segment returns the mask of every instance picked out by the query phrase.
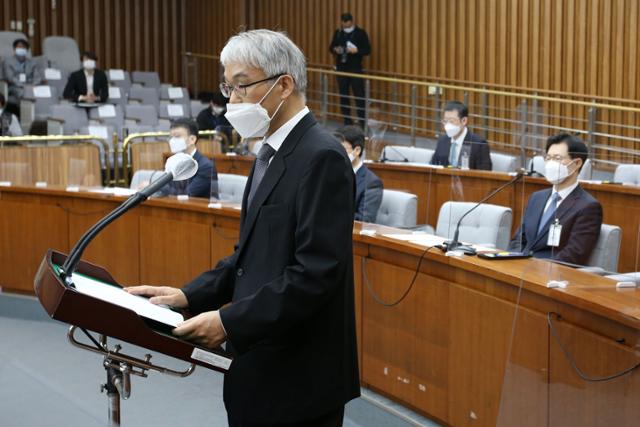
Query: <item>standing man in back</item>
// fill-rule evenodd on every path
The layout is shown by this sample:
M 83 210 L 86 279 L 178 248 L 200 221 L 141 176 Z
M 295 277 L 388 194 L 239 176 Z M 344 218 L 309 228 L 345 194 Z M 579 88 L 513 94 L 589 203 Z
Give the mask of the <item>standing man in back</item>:
M 230 38 L 220 55 L 225 81 L 221 86 L 222 94 L 229 98 L 226 117 L 242 138 L 265 138 L 247 182 L 242 204 L 239 241 L 233 254 L 219 262 L 215 268 L 200 275 L 182 289 L 144 286 L 128 289 L 131 293 L 153 297 L 151 302 L 189 309 L 196 316 L 177 326 L 173 334 L 213 349 L 225 341 L 234 358 L 224 382 L 224 399 L 230 427 L 266 426 L 342 427 L 345 403 L 360 395 L 355 328 L 352 236 L 354 208 L 354 174 L 345 150 L 335 138 L 326 132 L 306 106 L 305 92 L 307 75 L 304 54 L 285 34 L 266 30 L 255 30 L 240 33 Z
M 368 35 L 364 29 L 356 26 L 351 13 L 346 12 L 341 15 L 341 28 L 336 30 L 330 45 L 329 50 L 335 57 L 337 71 L 350 73 L 363 74 L 363 69 L 362 63 L 364 56 L 370 55 L 371 49 Z M 337 80 L 340 94 L 341 109 L 345 126 L 354 123 L 351 114 L 349 91 L 350 87 L 355 98 L 356 111 L 360 126 L 364 128 L 365 114 L 365 99 L 364 80 L 357 77 L 338 76 Z

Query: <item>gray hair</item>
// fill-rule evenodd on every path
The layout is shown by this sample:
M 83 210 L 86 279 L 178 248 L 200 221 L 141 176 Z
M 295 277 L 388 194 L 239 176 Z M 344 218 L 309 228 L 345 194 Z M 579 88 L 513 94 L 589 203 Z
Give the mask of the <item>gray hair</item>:
M 297 92 L 304 96 L 307 84 L 306 60 L 303 53 L 289 38 L 285 33 L 262 29 L 248 31 L 240 32 L 229 39 L 220 54 L 220 60 L 223 66 L 233 63 L 238 63 L 262 70 L 267 77 L 283 74 L 292 75 Z

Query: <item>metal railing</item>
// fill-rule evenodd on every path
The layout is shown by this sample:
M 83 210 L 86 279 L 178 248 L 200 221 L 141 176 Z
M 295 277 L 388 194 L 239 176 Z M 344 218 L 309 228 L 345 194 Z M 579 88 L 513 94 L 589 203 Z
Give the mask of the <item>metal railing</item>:
M 415 145 L 420 137 L 431 138 L 440 136 L 442 107 L 447 99 L 456 99 L 464 102 L 469 106 L 471 128 L 486 138 L 494 150 L 516 153 L 522 157 L 523 166 L 527 157 L 542 152 L 547 135 L 563 132 L 578 134 L 587 142 L 592 160 L 605 168 L 640 160 L 640 119 L 640 105 L 637 101 L 568 93 L 557 93 L 540 90 L 543 94 L 537 93 L 535 89 L 457 81 L 448 79 L 416 79 L 386 75 L 345 73 L 319 66 L 310 66 L 308 70 L 307 102 L 326 125 L 328 121 L 341 122 L 343 118 L 336 79 L 346 77 L 364 79 L 365 95 L 362 99 L 365 105 L 363 129 L 371 139 L 393 132 L 406 136 L 410 145 Z M 218 77 L 223 76 L 218 56 L 183 52 L 184 65 L 192 72 L 185 74 L 185 86 L 190 86 L 196 91 L 200 88 L 199 72 L 200 64 L 218 67 Z M 349 95 L 350 108 L 353 113 L 355 96 Z M 370 129 L 373 122 L 378 129 Z M 357 114 L 351 114 L 353 119 L 357 119 Z
M 125 138 L 121 147 L 120 152 L 122 155 L 122 169 L 120 174 L 116 174 L 116 185 L 128 185 L 133 171 L 131 161 L 131 148 L 134 144 L 152 141 L 145 141 L 145 139 L 151 138 L 155 139 L 160 138 L 168 138 L 171 134 L 168 132 L 145 132 L 141 133 L 134 133 L 130 134 Z M 221 141 L 221 149 L 228 148 L 230 144 L 229 138 L 222 132 L 214 130 L 207 130 L 205 131 L 199 131 L 199 137 L 212 137 Z
M 44 136 L 30 136 L 8 137 L 0 136 L 0 149 L 6 144 L 29 146 L 37 143 L 62 142 L 60 143 L 79 142 L 90 142 L 95 141 L 101 144 L 103 149 L 102 153 L 102 163 L 106 166 L 102 169 L 105 177 L 103 181 L 103 185 L 109 185 L 113 183 L 111 179 L 111 172 L 112 168 L 111 159 L 113 155 L 113 148 L 108 143 L 106 139 L 93 135 L 48 135 Z

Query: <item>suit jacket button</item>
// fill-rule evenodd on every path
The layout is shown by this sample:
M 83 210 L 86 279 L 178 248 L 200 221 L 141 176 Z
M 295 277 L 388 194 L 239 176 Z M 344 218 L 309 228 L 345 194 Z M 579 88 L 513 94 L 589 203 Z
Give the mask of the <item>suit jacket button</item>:
M 244 270 L 242 268 L 238 268 L 236 273 L 238 277 L 240 277 L 244 274 Z

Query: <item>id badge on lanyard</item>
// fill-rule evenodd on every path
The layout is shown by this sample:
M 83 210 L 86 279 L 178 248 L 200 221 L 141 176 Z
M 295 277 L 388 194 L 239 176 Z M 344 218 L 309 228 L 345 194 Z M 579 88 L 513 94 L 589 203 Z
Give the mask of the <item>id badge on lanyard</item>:
M 556 218 L 553 224 L 551 224 L 549 229 L 548 236 L 547 245 L 553 247 L 558 247 L 560 243 L 562 229 L 562 225 L 559 224 L 559 220 Z

